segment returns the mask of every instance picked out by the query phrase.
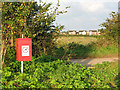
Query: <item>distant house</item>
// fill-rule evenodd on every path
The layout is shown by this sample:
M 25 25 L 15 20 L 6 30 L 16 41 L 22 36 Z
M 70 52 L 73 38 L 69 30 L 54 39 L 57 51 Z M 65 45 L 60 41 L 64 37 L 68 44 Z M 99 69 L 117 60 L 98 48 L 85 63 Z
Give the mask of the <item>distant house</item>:
M 79 35 L 82 35 L 82 31 L 79 31 Z
M 60 32 L 60 35 L 66 35 L 68 33 L 70 35 L 100 35 L 100 30 L 91 30 L 87 31 L 85 30 L 81 30 L 77 32 L 76 30 L 71 30 L 67 32 Z
M 100 35 L 101 34 L 100 30 L 98 30 L 97 35 Z
M 97 35 L 97 30 L 89 30 L 89 35 Z
M 60 32 L 60 35 L 66 35 L 66 32 Z
M 76 31 L 74 29 L 73 31 L 69 31 L 69 34 L 72 35 L 76 35 Z
M 76 32 L 76 35 L 79 35 L 79 32 Z
M 83 31 L 79 31 L 79 35 L 86 35 L 87 33 L 87 31 L 85 30 L 81 30 Z
M 86 35 L 89 35 L 89 31 L 87 31 Z
M 85 30 L 83 30 L 82 35 L 86 35 L 87 33 L 87 31 Z

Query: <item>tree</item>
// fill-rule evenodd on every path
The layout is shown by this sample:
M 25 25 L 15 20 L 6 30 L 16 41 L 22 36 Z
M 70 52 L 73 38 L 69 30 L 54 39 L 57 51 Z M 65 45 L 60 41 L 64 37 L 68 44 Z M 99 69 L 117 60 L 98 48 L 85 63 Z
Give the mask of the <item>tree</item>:
M 47 3 L 49 4 L 41 2 L 40 7 L 39 5 L 39 10 L 37 14 L 32 20 L 32 25 L 30 26 L 31 30 L 31 35 L 33 36 L 31 36 L 33 39 L 33 44 L 34 52 L 33 50 L 34 56 L 38 56 L 42 53 L 46 54 L 50 54 L 52 51 L 53 46 L 54 48 L 54 43 L 57 38 L 58 34 L 59 34 L 60 30 L 62 30 L 64 26 L 59 25 L 55 26 L 53 23 L 56 19 L 57 15 L 62 14 L 67 12 L 66 10 L 60 11 L 58 11 L 59 6 L 60 8 L 59 2 L 59 0 L 55 8 L 53 6 L 52 8 L 52 3 Z M 68 8 L 70 7 L 66 7 L 66 9 Z
M 55 20 L 57 15 L 62 14 L 67 12 L 66 10 L 60 11 L 58 11 L 59 6 L 60 7 L 59 2 L 59 0 L 56 6 L 57 7 L 51 7 L 52 3 L 43 3 L 42 1 L 39 7 L 36 2 L 3 2 L 2 5 L 2 63 L 3 65 L 6 54 L 6 50 L 9 48 L 16 48 L 15 41 L 16 43 L 16 38 L 20 38 L 22 33 L 23 33 L 25 37 L 30 38 L 32 38 L 33 42 L 33 55 L 35 56 L 39 56 L 43 51 L 45 55 L 48 51 L 52 49 L 49 48 L 53 47 L 54 43 L 54 41 L 56 38 L 57 34 L 54 35 L 54 33 L 58 33 L 61 29 L 62 31 L 63 26 L 59 25 L 55 26 L 53 23 Z M 66 9 L 68 8 L 67 6 Z
M 101 38 L 103 38 L 111 43 L 118 43 L 118 13 L 113 12 L 111 13 L 110 14 L 110 18 L 108 18 L 107 17 L 106 22 L 105 22 L 100 25 L 106 29 L 101 29 Z
M 34 16 L 35 14 L 36 9 L 37 11 L 36 7 L 37 3 L 35 2 L 3 2 L 2 5 L 2 64 L 4 63 L 5 55 L 6 55 L 6 51 L 10 45 L 10 48 L 14 48 L 15 50 L 15 44 L 16 38 L 20 38 L 22 33 L 26 34 L 24 35 L 28 34 L 29 30 L 28 28 L 30 28 L 26 25 L 29 23 L 30 17 Z

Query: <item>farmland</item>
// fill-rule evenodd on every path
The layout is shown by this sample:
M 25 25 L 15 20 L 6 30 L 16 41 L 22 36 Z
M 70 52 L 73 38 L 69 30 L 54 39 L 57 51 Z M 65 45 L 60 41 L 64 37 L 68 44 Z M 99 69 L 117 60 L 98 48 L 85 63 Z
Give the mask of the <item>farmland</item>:
M 65 36 L 61 36 L 57 39 L 56 43 L 57 41 L 58 46 L 63 46 L 73 42 L 76 43 L 84 45 L 86 45 L 92 42 L 96 42 L 97 38 L 93 37 L 77 36 L 68 36 L 70 37 Z
M 99 58 L 104 57 L 114 57 L 118 55 L 118 49 L 114 44 L 110 46 L 101 46 L 96 44 L 98 38 L 97 37 L 87 36 L 67 36 L 69 37 L 65 36 L 60 36 L 57 40 L 56 42 L 57 46 L 56 52 L 55 53 L 57 54 L 54 54 L 58 57 L 63 59 L 64 57 L 64 59 L 73 58 L 73 59 L 78 58 L 97 58 L 101 57 Z

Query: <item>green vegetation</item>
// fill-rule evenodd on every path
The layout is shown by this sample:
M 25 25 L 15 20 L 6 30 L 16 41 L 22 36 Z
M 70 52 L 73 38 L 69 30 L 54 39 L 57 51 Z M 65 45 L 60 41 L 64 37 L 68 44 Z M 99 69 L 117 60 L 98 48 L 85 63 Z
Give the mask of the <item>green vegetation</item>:
M 19 62 L 15 60 L 9 64 L 9 66 L 4 68 L 2 72 L 2 88 L 110 88 L 112 87 L 117 88 L 120 84 L 118 77 L 118 62 L 111 63 L 107 62 L 103 62 L 103 64 L 99 64 L 95 65 L 95 68 L 89 68 L 84 65 L 83 66 L 80 64 L 75 64 L 69 61 L 70 60 L 66 61 L 53 59 L 51 56 L 47 56 L 47 57 L 43 55 L 37 58 L 32 58 L 34 59 L 30 62 L 24 62 L 24 72 L 22 75 L 20 72 L 20 62 Z
M 3 30 L 2 39 L 2 63 L 3 69 L 0 73 L 2 74 L 2 88 L 112 88 L 116 88 L 120 87 L 120 80 L 119 76 L 120 72 L 118 72 L 119 65 L 118 62 L 103 62 L 103 64 L 99 64 L 95 65 L 95 68 L 90 68 L 80 64 L 75 64 L 69 61 L 69 58 L 76 58 L 101 57 L 112 56 L 118 54 L 118 45 L 117 30 L 118 32 L 117 25 L 117 16 L 114 12 L 110 15 L 114 16 L 101 25 L 105 27 L 105 29 L 101 29 L 101 35 L 96 37 L 97 36 L 74 36 L 70 35 L 64 36 L 58 36 L 59 31 L 63 29 L 63 26 L 59 25 L 56 26 L 52 23 L 56 20 L 56 16 L 60 14 L 66 13 L 66 10 L 58 11 L 59 6 L 59 0 L 55 8 L 51 7 L 52 3 L 43 3 L 39 6 L 34 2 L 3 2 L 2 19 L 2 32 Z M 24 37 L 28 38 L 32 38 L 33 43 L 33 57 L 32 61 L 27 62 L 26 60 L 24 63 L 24 72 L 22 75 L 20 72 L 20 67 L 21 63 L 18 61 L 16 61 L 16 38 L 20 38 L 22 33 L 24 33 Z M 35 13 L 38 10 L 39 14 Z
M 68 44 L 73 42 L 78 44 L 87 45 L 89 43 L 98 41 L 97 40 L 97 38 L 93 37 L 88 36 L 90 37 L 86 36 L 88 37 L 84 36 L 75 36 L 69 35 L 71 36 L 59 36 L 57 40 L 56 41 L 58 47 L 64 46 Z
M 21 35 L 24 34 L 24 38 L 32 38 L 33 56 L 36 57 L 37 57 L 44 53 L 45 54 L 49 54 L 49 52 L 51 52 L 54 46 L 55 38 L 57 38 L 59 31 L 63 29 L 64 26 L 58 25 L 54 25 L 54 20 L 55 22 L 56 18 L 59 14 L 63 14 L 67 12 L 66 9 L 70 7 L 65 7 L 65 10 L 58 10 L 60 6 L 59 4 L 59 0 L 58 3 L 57 2 L 56 6 L 52 6 L 52 3 L 49 3 L 41 2 L 39 6 L 38 6 L 37 2 L 3 2 L 2 5 L 3 9 L 2 10 L 2 65 L 4 64 L 6 55 L 6 51 L 9 47 L 16 49 L 16 40 L 17 38 L 21 38 Z M 58 34 L 53 34 L 56 33 Z
M 102 24 L 101 23 L 101 27 L 104 27 L 104 30 L 103 28 L 99 31 L 101 31 L 101 35 L 99 36 L 86 36 L 80 35 L 82 36 L 78 35 L 60 35 L 56 42 L 57 43 L 57 47 L 55 51 L 56 53 L 57 54 L 53 56 L 58 56 L 58 57 L 63 59 L 74 58 L 87 58 L 104 57 L 109 57 L 118 56 L 118 18 L 117 20 L 118 16 L 118 13 L 113 12 L 110 14 L 110 18 L 108 18 L 105 20 L 107 21 Z
M 100 37 L 94 38 L 96 37 L 88 37 L 84 36 L 86 37 L 82 36 L 83 37 L 79 36 L 68 36 L 70 37 L 65 36 L 61 36 L 57 39 L 56 44 L 57 42 L 57 47 L 56 47 L 54 52 L 53 55 L 54 56 L 58 57 L 59 58 L 66 59 L 71 58 L 75 59 L 76 58 L 94 58 L 98 57 L 96 58 L 101 57 L 113 57 L 118 55 L 118 49 L 117 45 L 108 43 L 103 40 L 102 42 L 100 39 Z
M 111 16 L 105 20 L 107 21 L 101 24 L 102 27 L 105 27 L 105 29 L 101 29 L 101 39 L 105 38 L 104 39 L 104 40 L 109 41 L 111 42 L 109 43 L 118 43 L 118 29 L 119 31 L 118 27 L 119 25 L 118 18 L 118 13 L 113 12 L 109 14 Z

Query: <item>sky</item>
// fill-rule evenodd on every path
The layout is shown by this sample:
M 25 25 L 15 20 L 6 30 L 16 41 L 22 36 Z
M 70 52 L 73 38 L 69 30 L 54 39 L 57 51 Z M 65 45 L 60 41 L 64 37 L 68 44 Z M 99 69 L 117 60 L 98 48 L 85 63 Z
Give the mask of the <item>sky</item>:
M 114 12 L 118 12 L 118 4 L 119 0 L 59 0 L 60 2 L 60 6 L 59 10 L 64 10 L 66 6 L 70 6 L 71 7 L 67 10 L 68 12 L 64 14 L 62 14 L 58 16 L 57 17 L 55 23 L 54 21 L 55 25 L 58 24 L 63 25 L 65 26 L 63 30 L 63 31 L 72 30 L 77 30 L 75 31 L 84 30 L 88 30 L 86 31 L 93 30 L 97 30 L 101 28 L 99 25 L 103 23 L 107 18 L 107 17 L 111 16 L 109 15 L 112 11 Z M 54 7 L 55 4 L 56 6 L 57 0 L 43 0 L 45 1 L 41 0 L 44 2 L 48 2 L 46 3 L 52 2 Z M 39 3 L 39 0 L 36 1 Z

